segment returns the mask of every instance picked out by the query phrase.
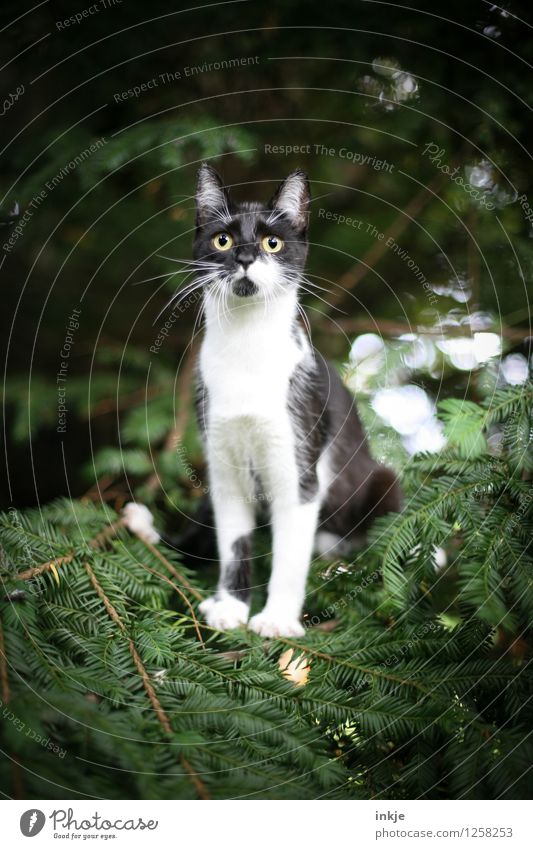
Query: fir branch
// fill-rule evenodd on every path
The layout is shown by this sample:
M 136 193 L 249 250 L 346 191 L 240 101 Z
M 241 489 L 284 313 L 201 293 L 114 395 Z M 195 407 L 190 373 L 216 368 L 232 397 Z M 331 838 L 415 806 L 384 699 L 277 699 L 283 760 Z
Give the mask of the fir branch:
M 332 655 L 307 646 L 303 646 L 296 642 L 287 638 L 276 638 L 278 642 L 285 644 L 304 654 L 311 654 L 324 660 L 333 665 L 338 665 L 346 668 L 350 668 L 360 673 L 374 677 L 381 678 L 403 686 L 415 688 L 425 694 L 430 694 L 432 691 L 424 687 L 418 681 L 385 673 L 379 669 L 358 665 Z
M 198 590 L 182 575 L 178 571 L 175 567 L 152 543 L 141 537 L 138 537 L 146 547 L 168 570 L 197 600 L 201 601 L 206 597 Z
M 3 627 L 0 619 L 0 691 L 2 695 L 2 701 L 4 705 L 10 702 L 10 694 L 7 659 Z
M 196 771 L 192 767 L 187 759 L 182 754 L 179 759 L 185 770 L 190 777 L 200 799 L 205 800 L 210 800 L 211 798 L 204 783 L 200 779 Z
M 57 557 L 15 575 L 12 580 L 19 580 L 24 581 L 37 577 L 45 572 L 69 563 L 75 559 L 78 553 L 72 549 L 68 554 Z M 111 537 L 115 536 L 118 530 L 125 525 L 124 519 L 119 519 L 106 527 L 90 540 L 88 544 L 90 548 L 97 549 L 103 547 Z
M 78 554 L 74 549 L 66 555 L 58 557 L 31 568 L 14 576 L 13 580 L 29 580 L 58 567 L 72 562 Z M 135 534 L 154 556 L 162 562 L 171 574 L 199 601 L 203 600 L 204 595 L 196 589 L 154 545 L 141 536 Z M 88 542 L 89 548 L 98 549 L 104 547 L 110 538 L 116 535 L 117 531 L 126 525 L 122 517 L 106 527 Z M 173 587 L 182 597 L 191 610 L 193 619 L 197 622 L 194 612 L 189 602 L 178 587 L 170 582 Z M 157 573 L 160 577 L 165 578 L 161 573 Z M 201 641 L 200 633 L 197 627 L 199 637 Z
M 194 609 L 182 590 L 172 581 L 162 573 L 143 564 L 142 565 L 144 569 L 170 585 L 180 596 L 188 607 L 191 613 L 191 618 L 199 640 L 203 647 L 205 648 L 205 644 L 201 635 L 200 628 Z M 176 576 L 178 574 L 176 570 Z
M 105 593 L 88 563 L 84 561 L 84 567 L 89 577 L 91 583 L 97 594 L 102 601 L 109 616 L 115 623 L 126 638 L 128 643 L 128 648 L 132 656 L 135 665 L 142 679 L 143 685 L 159 721 L 163 728 L 166 734 L 172 734 L 172 729 L 169 720 L 158 699 L 147 672 L 138 653 L 134 643 L 118 613 Z

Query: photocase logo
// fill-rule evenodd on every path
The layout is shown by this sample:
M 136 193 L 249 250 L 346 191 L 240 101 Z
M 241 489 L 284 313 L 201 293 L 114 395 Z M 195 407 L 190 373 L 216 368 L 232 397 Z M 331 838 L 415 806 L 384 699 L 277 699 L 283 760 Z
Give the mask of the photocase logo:
M 41 811 L 37 809 L 30 809 L 23 813 L 20 819 L 20 828 L 23 835 L 28 837 L 32 837 L 38 834 L 44 826 L 46 819 L 45 814 Z

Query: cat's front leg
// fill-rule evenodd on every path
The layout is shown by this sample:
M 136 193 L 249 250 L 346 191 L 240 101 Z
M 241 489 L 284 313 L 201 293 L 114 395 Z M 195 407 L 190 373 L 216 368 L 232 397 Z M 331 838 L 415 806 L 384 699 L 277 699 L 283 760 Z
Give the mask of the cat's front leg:
M 201 603 L 199 608 L 209 625 L 220 630 L 227 630 L 239 627 L 247 622 L 249 614 L 250 596 L 250 567 L 252 534 L 254 526 L 253 498 L 242 482 L 242 478 L 232 466 L 214 459 L 209 463 L 211 495 L 213 504 L 220 564 L 220 573 L 217 589 L 214 595 Z
M 273 535 L 273 564 L 268 589 L 268 598 L 264 609 L 250 620 L 249 628 L 264 637 L 303 636 L 304 630 L 300 618 L 305 596 L 306 581 L 310 565 L 314 538 L 318 522 L 319 506 L 318 500 L 301 504 L 297 497 L 289 503 L 284 500 L 277 504 L 274 500 L 272 513 Z

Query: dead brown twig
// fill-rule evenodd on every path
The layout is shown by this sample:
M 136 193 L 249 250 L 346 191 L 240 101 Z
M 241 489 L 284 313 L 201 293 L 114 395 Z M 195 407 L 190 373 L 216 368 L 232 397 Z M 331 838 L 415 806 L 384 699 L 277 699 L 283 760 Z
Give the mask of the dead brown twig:
M 425 327 L 384 319 L 374 320 L 362 318 L 337 319 L 338 326 L 345 331 L 358 333 L 363 332 L 371 332 L 386 336 L 398 336 L 408 333 L 416 333 L 423 335 L 438 337 L 445 330 L 446 336 L 464 336 L 471 333 L 469 327 L 448 327 L 440 329 L 438 325 Z M 500 335 L 513 341 L 521 341 L 530 335 L 530 328 L 522 327 L 503 327 L 496 330 Z
M 337 306 L 344 296 L 345 292 L 354 288 L 378 262 L 387 250 L 387 243 L 390 238 L 396 240 L 432 199 L 446 179 L 445 175 L 439 173 L 429 184 L 416 194 L 385 231 L 382 239 L 377 240 L 357 263 L 340 277 L 336 290 L 329 299 L 330 308 Z

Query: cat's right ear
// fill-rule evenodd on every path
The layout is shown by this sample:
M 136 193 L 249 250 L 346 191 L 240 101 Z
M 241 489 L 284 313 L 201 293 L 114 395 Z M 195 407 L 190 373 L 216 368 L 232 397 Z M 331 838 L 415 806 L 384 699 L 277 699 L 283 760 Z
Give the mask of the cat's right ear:
M 231 220 L 229 209 L 229 195 L 220 176 L 215 169 L 203 162 L 198 172 L 196 196 L 196 223 L 198 228 L 209 220 L 216 219 L 225 224 L 229 224 Z

